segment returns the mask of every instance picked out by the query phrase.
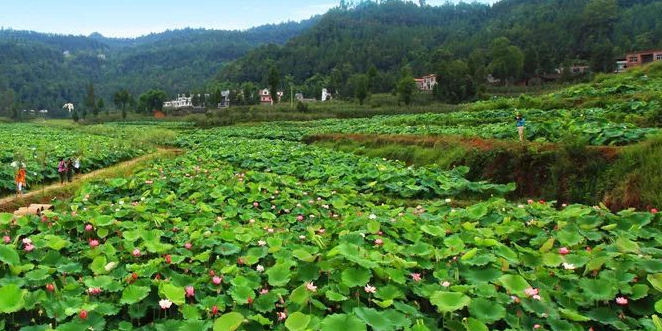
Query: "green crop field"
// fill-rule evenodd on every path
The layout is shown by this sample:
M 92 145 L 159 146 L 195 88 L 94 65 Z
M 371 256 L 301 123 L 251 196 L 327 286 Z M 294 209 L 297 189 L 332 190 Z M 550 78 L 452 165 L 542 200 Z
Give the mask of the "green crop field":
M 12 175 L 8 163 L 22 159 L 30 169 L 39 169 L 40 154 L 49 166 L 42 178 L 54 180 L 54 159 L 79 152 L 87 162 L 85 170 L 100 168 L 143 153 L 162 143 L 181 149 L 180 156 L 152 161 L 130 177 L 91 181 L 68 199 L 55 201 L 57 209 L 40 217 L 0 214 L 0 296 L 1 330 L 215 330 L 323 330 L 427 331 L 442 330 L 641 330 L 660 331 L 662 322 L 656 315 L 662 312 L 662 218 L 656 209 L 611 211 L 603 205 L 558 204 L 537 199 L 521 203 L 506 200 L 514 185 L 467 180 L 467 167 L 444 170 L 436 166 L 411 166 L 399 161 L 358 155 L 303 143 L 306 136 L 324 133 L 478 137 L 515 141 L 514 116 L 519 111 L 527 117 L 527 139 L 555 144 L 571 136 L 589 145 L 657 145 L 658 124 L 642 120 L 656 118 L 657 99 L 640 100 L 636 91 L 653 92 L 645 87 L 604 90 L 617 83 L 613 80 L 604 87 L 584 85 L 526 101 L 531 102 L 557 97 L 563 101 L 619 95 L 611 106 L 571 106 L 561 109 L 516 106 L 523 98 L 488 101 L 509 106 L 484 109 L 487 102 L 469 105 L 454 113 L 378 116 L 367 119 L 327 120 L 243 125 L 200 130 L 180 122 L 132 122 L 78 127 L 66 123 L 2 124 L 3 186 L 11 188 Z

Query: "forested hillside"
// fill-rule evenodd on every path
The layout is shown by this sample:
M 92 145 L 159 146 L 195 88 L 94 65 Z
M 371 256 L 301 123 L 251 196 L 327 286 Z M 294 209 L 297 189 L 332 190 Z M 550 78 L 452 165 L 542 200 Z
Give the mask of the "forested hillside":
M 259 44 L 282 44 L 314 24 L 317 18 L 304 21 L 262 26 L 243 31 L 227 31 L 196 29 L 173 30 L 132 39 L 107 38 L 96 33 L 88 37 L 47 34 L 26 31 L 0 30 L 0 95 L 1 111 L 9 108 L 6 104 L 14 104 L 19 108 L 38 109 L 60 107 L 66 102 L 82 103 L 89 83 L 94 83 L 96 95 L 106 99 L 106 103 L 110 104 L 110 95 L 120 88 L 126 88 L 136 96 L 145 91 L 154 88 L 162 89 L 169 93 L 183 92 L 205 84 L 216 75 L 223 64 L 238 58 Z
M 419 75 L 442 72 L 449 69 L 465 74 L 484 76 L 491 72 L 503 78 L 529 78 L 551 72 L 560 67 L 574 63 L 591 65 L 594 71 L 611 71 L 616 57 L 624 55 L 625 51 L 662 47 L 662 1 L 645 0 L 503 0 L 491 6 L 475 2 L 435 6 L 392 0 L 379 2 L 363 2 L 356 6 L 336 8 L 325 14 L 316 26 L 282 46 L 266 45 L 250 52 L 240 60 L 224 68 L 218 79 L 237 83 L 248 81 L 266 83 L 265 75 L 273 64 L 282 75 L 292 74 L 296 84 L 311 85 L 326 85 L 346 96 L 351 95 L 352 86 L 361 81 L 359 75 L 368 74 L 373 92 L 388 92 L 394 89 L 403 72 Z M 459 64 L 449 65 L 453 60 L 461 60 Z M 519 64 L 519 68 L 507 67 Z

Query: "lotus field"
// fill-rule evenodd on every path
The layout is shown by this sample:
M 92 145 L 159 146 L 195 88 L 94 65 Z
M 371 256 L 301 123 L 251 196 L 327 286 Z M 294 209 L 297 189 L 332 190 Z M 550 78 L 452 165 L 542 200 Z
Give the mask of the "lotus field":
M 0 124 L 0 194 L 8 194 L 15 191 L 14 179 L 16 168 L 12 163 L 24 163 L 28 172 L 27 178 L 28 189 L 34 185 L 58 180 L 57 167 L 59 159 L 79 156 L 81 160 L 81 168 L 83 172 L 87 172 L 114 164 L 124 160 L 131 159 L 148 151 L 149 147 L 134 144 L 126 140 L 125 130 L 113 130 L 113 136 L 108 136 L 105 128 L 101 126 L 95 127 L 90 131 L 102 131 L 107 134 L 96 134 L 72 130 L 27 124 Z
M 177 158 L 160 160 L 131 177 L 93 182 L 84 186 L 74 197 L 41 217 L 0 214 L 0 306 L 2 330 L 290 330 L 357 330 L 468 330 L 662 330 L 662 324 L 655 314 L 662 311 L 662 229 L 657 211 L 611 213 L 607 208 L 572 205 L 557 209 L 542 200 L 516 205 L 500 197 L 513 187 L 473 182 L 463 179 L 463 168 L 448 172 L 433 168 L 413 168 L 394 161 L 361 157 L 286 141 L 223 136 L 218 130 L 179 135 L 177 144 L 186 152 Z

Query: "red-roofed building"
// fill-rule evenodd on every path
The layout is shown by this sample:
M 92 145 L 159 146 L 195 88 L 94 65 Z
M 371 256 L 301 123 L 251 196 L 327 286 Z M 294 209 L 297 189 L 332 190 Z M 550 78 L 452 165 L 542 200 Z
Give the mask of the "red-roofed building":
M 628 53 L 623 61 L 617 61 L 617 67 L 616 71 L 621 72 L 628 68 L 638 67 L 639 66 L 658 61 L 662 61 L 662 50 L 649 50 L 647 51 L 643 51 Z
M 415 81 L 420 91 L 432 91 L 434 87 L 437 83 L 437 76 L 433 74 L 425 76 L 421 78 L 415 78 Z

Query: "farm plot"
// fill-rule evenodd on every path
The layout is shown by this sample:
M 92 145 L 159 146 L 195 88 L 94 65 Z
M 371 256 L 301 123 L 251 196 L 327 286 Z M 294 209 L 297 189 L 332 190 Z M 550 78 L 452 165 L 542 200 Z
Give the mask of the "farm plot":
M 81 170 L 85 172 L 105 167 L 143 154 L 151 148 L 146 145 L 134 144 L 119 130 L 115 129 L 112 136 L 93 134 L 76 130 L 62 129 L 26 124 L 0 124 L 0 194 L 7 194 L 15 191 L 14 178 L 16 169 L 11 163 L 22 163 L 26 164 L 28 188 L 37 184 L 58 180 L 57 167 L 59 159 L 79 156 L 81 160 Z
M 328 155 L 287 145 L 269 145 L 261 140 L 227 141 L 208 134 L 206 141 L 190 140 L 195 149 L 178 159 L 160 162 L 133 177 L 91 183 L 61 212 L 14 220 L 11 215 L 0 215 L 0 226 L 6 236 L 0 248 L 0 306 L 5 330 L 31 326 L 38 329 L 93 330 L 414 330 L 657 330 L 660 321 L 655 315 L 662 297 L 662 231 L 659 214 L 627 211 L 614 214 L 604 208 L 573 205 L 559 211 L 542 201 L 517 206 L 497 197 L 464 208 L 452 207 L 454 197 L 432 200 L 412 208 L 398 202 L 380 203 L 380 195 L 400 193 L 383 186 L 364 184 L 362 177 L 345 177 L 340 185 L 330 178 L 341 175 L 329 166 L 350 167 L 364 176 L 378 166 L 401 172 L 396 165 L 372 158 L 372 163 L 346 160 L 340 154 Z M 265 154 L 233 158 L 224 149 L 236 144 L 236 154 L 244 154 L 249 146 Z M 307 177 L 304 167 L 329 171 Z M 307 164 L 290 163 L 304 154 Z M 405 173 L 420 180 L 427 173 Z

